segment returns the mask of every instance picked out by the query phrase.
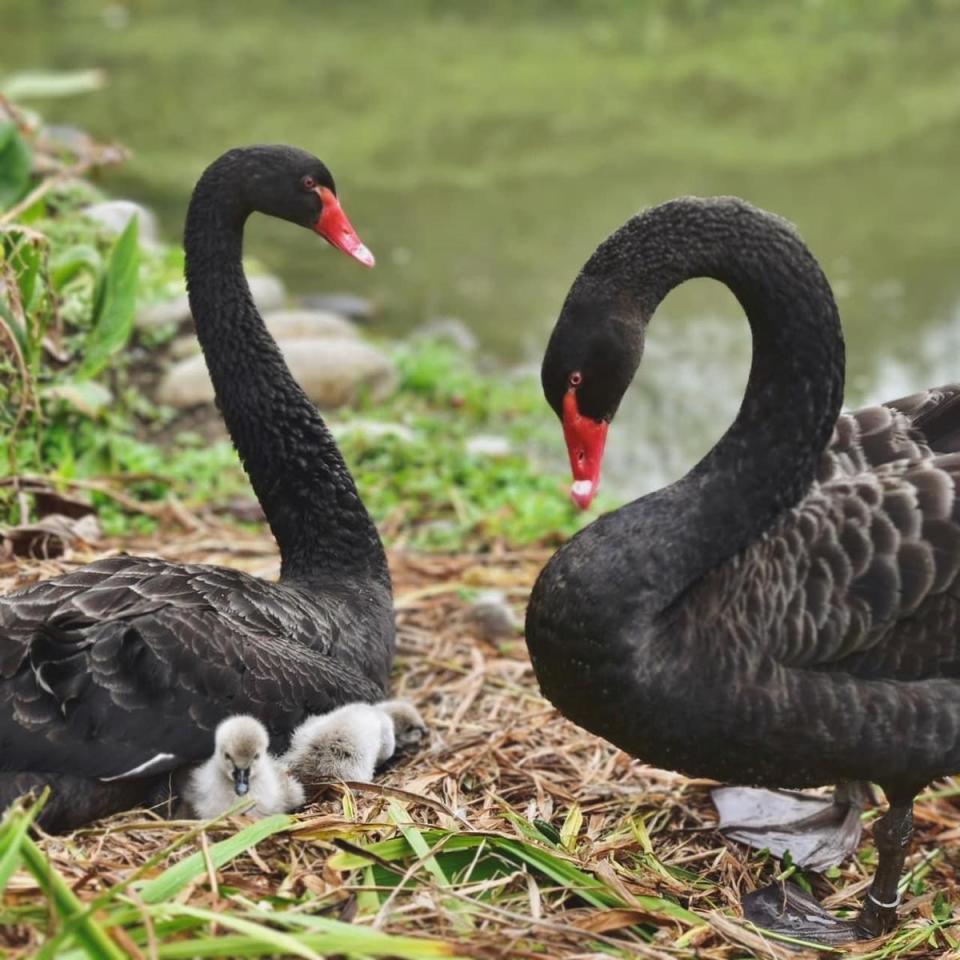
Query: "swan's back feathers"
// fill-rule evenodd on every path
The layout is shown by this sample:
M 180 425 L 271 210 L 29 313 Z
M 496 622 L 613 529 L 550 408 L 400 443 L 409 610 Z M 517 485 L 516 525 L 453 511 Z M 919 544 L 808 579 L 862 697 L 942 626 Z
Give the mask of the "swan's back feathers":
M 944 617 L 960 619 L 950 590 L 960 574 L 960 453 L 939 451 L 941 442 L 949 445 L 960 426 L 960 388 L 951 385 L 884 406 L 869 407 L 840 417 L 833 439 L 823 457 L 818 481 L 802 503 L 779 519 L 772 529 L 737 557 L 708 574 L 695 589 L 696 596 L 731 630 L 762 635 L 767 641 L 753 648 L 771 653 L 783 665 L 838 670 L 861 676 L 913 679 L 959 676 L 960 634 L 951 629 L 944 640 Z M 932 437 L 920 430 L 920 424 L 931 426 Z M 927 635 L 941 638 L 934 644 Z
M 204 566 L 174 566 L 157 559 L 114 557 L 0 598 L 0 694 L 0 769 L 48 771 L 98 778 L 119 777 L 147 768 L 150 775 L 200 760 L 211 752 L 216 724 L 228 714 L 247 711 L 267 725 L 275 750 L 284 748 L 290 732 L 307 714 L 326 712 L 347 700 L 381 700 L 389 667 L 390 602 L 325 593 L 320 604 L 304 589 L 265 582 L 239 572 Z M 356 640 L 379 628 L 383 638 L 381 645 Z

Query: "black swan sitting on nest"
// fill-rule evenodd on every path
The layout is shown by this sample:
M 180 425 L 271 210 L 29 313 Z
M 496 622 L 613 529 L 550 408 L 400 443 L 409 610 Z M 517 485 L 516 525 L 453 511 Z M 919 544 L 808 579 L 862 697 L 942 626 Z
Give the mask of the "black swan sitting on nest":
M 711 277 L 727 284 L 746 312 L 753 336 L 753 361 L 738 418 L 710 452 L 682 479 L 593 522 L 556 553 L 539 576 L 530 601 L 525 633 L 538 680 L 546 696 L 569 718 L 651 764 L 702 777 L 769 787 L 802 787 L 868 780 L 883 787 L 891 808 L 873 830 L 880 857 L 875 877 L 855 925 L 834 920 L 792 886 L 749 895 L 745 913 L 762 925 L 828 942 L 888 932 L 896 922 L 898 883 L 911 836 L 913 798 L 931 780 L 960 770 L 960 386 L 954 385 L 841 416 L 845 353 L 835 301 L 818 263 L 789 224 L 736 199 L 679 199 L 638 214 L 599 246 L 574 283 L 549 342 L 541 371 L 546 398 L 562 421 L 574 476 L 573 498 L 586 507 L 595 492 L 608 425 L 641 360 L 646 325 L 667 292 L 690 277 Z
M 0 598 L 0 811 L 23 791 L 50 785 L 53 795 L 41 818 L 47 829 L 65 829 L 151 799 L 172 770 L 208 758 L 217 724 L 230 713 L 251 713 L 268 726 L 273 750 L 284 749 L 292 730 L 306 717 L 351 701 L 379 701 L 386 692 L 394 648 L 391 584 L 382 544 L 337 448 L 317 410 L 294 381 L 252 301 L 241 264 L 243 227 L 255 210 L 311 229 L 368 267 L 374 262 L 340 207 L 329 170 L 311 154 L 285 146 L 259 146 L 228 151 L 202 174 L 190 202 L 185 231 L 186 270 L 191 308 L 222 414 L 280 549 L 280 583 L 269 583 L 235 570 L 126 556 L 109 558 Z

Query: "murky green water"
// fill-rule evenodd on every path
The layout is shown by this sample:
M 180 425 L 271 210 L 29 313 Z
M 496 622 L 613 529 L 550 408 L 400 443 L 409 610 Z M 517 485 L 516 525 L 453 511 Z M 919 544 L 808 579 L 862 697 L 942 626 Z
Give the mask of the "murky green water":
M 189 189 L 204 163 L 231 144 L 290 141 L 320 153 L 335 172 L 345 206 L 380 264 L 368 274 L 282 225 L 260 223 L 251 229 L 249 248 L 298 290 L 349 289 L 375 298 L 382 306 L 378 329 L 395 335 L 432 316 L 457 315 L 475 329 L 487 351 L 512 361 L 536 361 L 571 278 L 599 240 L 637 208 L 681 193 L 736 193 L 796 221 L 835 285 L 849 341 L 849 403 L 880 399 L 960 376 L 960 7 L 956 0 L 833 4 L 612 2 L 468 5 L 421 0 L 348 3 L 37 2 L 0 1 L 1 69 L 104 67 L 110 86 L 97 94 L 36 105 L 48 116 L 128 143 L 137 155 L 109 185 L 155 205 L 172 237 L 178 231 Z M 738 407 L 750 346 L 731 296 L 705 281 L 670 297 L 651 331 L 647 358 L 611 438 L 619 490 L 638 493 L 682 472 L 720 432 Z

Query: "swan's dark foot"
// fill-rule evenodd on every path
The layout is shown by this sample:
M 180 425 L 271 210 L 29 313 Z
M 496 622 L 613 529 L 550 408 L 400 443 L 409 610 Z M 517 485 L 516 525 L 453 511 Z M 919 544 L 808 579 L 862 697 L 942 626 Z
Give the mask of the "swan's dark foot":
M 819 872 L 839 864 L 856 850 L 861 836 L 861 812 L 869 797 L 869 787 L 864 784 L 845 784 L 838 787 L 834 798 L 783 791 L 733 787 L 723 787 L 712 790 L 712 798 L 720 818 L 719 829 L 732 839 L 758 849 L 767 849 L 778 858 L 789 852 L 794 863 L 801 867 Z
M 391 719 L 394 729 L 397 752 L 411 752 L 417 750 L 426 739 L 428 735 L 428 728 L 425 722 L 413 704 L 406 700 L 396 699 L 380 702 L 377 707 Z
M 745 895 L 742 904 L 744 917 L 762 930 L 788 937 L 828 946 L 834 946 L 859 940 L 868 939 L 873 936 L 860 928 L 858 920 L 841 920 L 828 913 L 821 904 L 794 884 L 777 883 Z
M 768 931 L 825 945 L 836 945 L 856 940 L 872 939 L 891 932 L 897 926 L 898 886 L 913 828 L 912 799 L 892 803 L 888 811 L 875 825 L 874 836 L 879 856 L 877 870 L 859 915 L 854 921 L 839 920 L 826 912 L 818 902 L 793 884 L 775 884 L 747 895 L 743 899 L 744 917 L 759 927 Z

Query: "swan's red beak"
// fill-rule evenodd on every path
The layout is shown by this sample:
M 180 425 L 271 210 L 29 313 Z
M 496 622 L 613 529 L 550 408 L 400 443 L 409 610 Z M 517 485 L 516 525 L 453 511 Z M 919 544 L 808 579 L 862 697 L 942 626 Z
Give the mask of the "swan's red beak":
M 314 230 L 333 246 L 349 255 L 367 267 L 374 267 L 375 259 L 372 253 L 361 241 L 342 208 L 335 194 L 327 187 L 318 187 L 316 191 L 322 202 L 322 212 L 314 224 Z
M 581 509 L 587 509 L 597 493 L 602 460 L 609 424 L 605 421 L 597 421 L 579 413 L 575 388 L 570 388 L 565 395 L 563 402 L 563 429 L 574 480 L 571 489 L 571 499 Z

